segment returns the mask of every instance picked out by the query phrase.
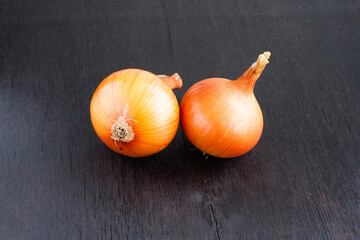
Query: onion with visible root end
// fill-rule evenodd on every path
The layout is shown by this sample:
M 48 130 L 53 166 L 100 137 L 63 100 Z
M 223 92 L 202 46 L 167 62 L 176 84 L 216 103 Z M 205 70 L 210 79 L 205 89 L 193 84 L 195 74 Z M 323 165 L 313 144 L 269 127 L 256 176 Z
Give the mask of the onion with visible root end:
M 263 128 L 263 118 L 261 109 L 253 93 L 254 86 L 265 67 L 269 63 L 270 51 L 259 55 L 258 59 L 250 67 L 241 77 L 233 81 L 222 78 L 212 78 L 200 81 L 194 85 L 187 91 L 182 100 L 180 107 L 180 119 L 183 131 L 193 145 L 203 152 L 216 157 L 225 158 L 237 157 L 246 153 L 252 149 L 257 143 L 261 136 Z
M 117 152 L 124 155 L 134 157 L 142 157 L 154 154 L 165 148 L 175 136 L 179 122 L 179 108 L 177 100 L 171 89 L 181 88 L 182 81 L 179 75 L 175 74 L 170 77 L 163 75 L 157 76 L 147 71 L 136 69 L 127 69 L 113 73 L 102 81 L 96 90 L 91 101 L 90 108 L 91 120 L 96 133 L 99 137 L 108 147 Z

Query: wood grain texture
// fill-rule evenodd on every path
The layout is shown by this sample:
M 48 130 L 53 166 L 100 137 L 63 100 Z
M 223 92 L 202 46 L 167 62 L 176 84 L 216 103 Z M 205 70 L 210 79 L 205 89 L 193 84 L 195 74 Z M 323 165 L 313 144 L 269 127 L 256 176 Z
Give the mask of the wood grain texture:
M 168 1 L 162 0 L 106 1 L 14 1 L 2 0 L 0 4 L 0 208 L 0 239 L 261 239 L 359 239 L 360 124 L 360 30 L 360 5 L 358 1 L 235 1 Z M 142 159 L 126 158 L 111 151 L 97 137 L 91 125 L 89 111 L 91 97 L 100 81 L 113 72 L 125 68 L 136 67 L 160 74 L 179 73 L 184 81 L 183 89 L 175 91 L 179 101 L 190 86 L 201 79 L 216 77 L 237 79 L 264 50 L 272 51 L 270 63 L 255 87 L 255 93 L 264 114 L 264 131 L 259 143 L 251 152 L 239 158 L 223 160 L 214 158 L 204 159 L 200 152 L 189 150 L 193 148 L 180 129 L 172 143 L 161 153 Z

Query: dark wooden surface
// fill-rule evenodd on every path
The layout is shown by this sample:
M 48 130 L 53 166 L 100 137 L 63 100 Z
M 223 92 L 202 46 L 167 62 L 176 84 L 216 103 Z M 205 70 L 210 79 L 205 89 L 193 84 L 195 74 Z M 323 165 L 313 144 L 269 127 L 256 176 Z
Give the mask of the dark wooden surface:
M 0 240 L 21 239 L 359 239 L 360 139 L 360 1 L 234 1 L 173 1 L 147 0 L 126 1 L 19 1 L 1 0 L 0 75 Z M 190 86 L 201 79 L 217 76 L 234 79 L 241 75 L 265 49 L 273 52 L 270 62 L 255 87 L 255 93 L 264 113 L 264 131 L 260 142 L 250 153 L 235 159 L 204 158 L 200 152 L 189 150 L 193 147 L 187 140 L 180 128 L 173 142 L 161 153 L 142 159 L 131 159 L 112 152 L 97 137 L 90 122 L 89 105 L 93 92 L 102 79 L 114 71 L 131 67 L 139 68 L 160 74 L 180 73 L 185 85 L 175 93 L 179 101 Z

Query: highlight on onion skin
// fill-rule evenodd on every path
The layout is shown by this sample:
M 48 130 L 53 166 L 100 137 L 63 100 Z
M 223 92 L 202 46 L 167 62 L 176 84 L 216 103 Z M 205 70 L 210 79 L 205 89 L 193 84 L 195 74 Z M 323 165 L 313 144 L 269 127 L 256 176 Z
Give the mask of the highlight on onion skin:
M 252 64 L 248 70 L 239 78 L 233 81 L 222 78 L 213 78 L 202 80 L 191 87 L 185 94 L 180 105 L 180 119 L 182 128 L 185 134 L 192 144 L 204 153 L 221 158 L 230 158 L 242 155 L 250 151 L 258 142 L 261 136 L 263 129 L 263 117 L 262 112 L 253 92 L 254 86 L 265 67 L 269 63 L 270 51 L 259 55 L 256 62 Z
M 181 88 L 182 81 L 179 75 L 175 74 L 170 77 L 163 75 L 158 76 L 146 71 L 138 69 L 126 69 L 114 73 L 103 80 L 97 88 L 91 100 L 90 109 L 91 122 L 98 137 L 110 148 L 114 151 L 123 155 L 134 157 L 143 157 L 151 155 L 161 151 L 171 142 L 177 131 L 179 123 L 179 104 L 172 90 L 176 88 Z

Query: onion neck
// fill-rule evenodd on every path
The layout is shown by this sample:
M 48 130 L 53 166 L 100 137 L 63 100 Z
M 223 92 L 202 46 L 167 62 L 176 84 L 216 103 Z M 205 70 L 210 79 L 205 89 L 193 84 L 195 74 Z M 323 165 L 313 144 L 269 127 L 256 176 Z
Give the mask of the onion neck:
M 158 75 L 158 76 L 169 88 L 174 89 L 180 89 L 182 87 L 183 83 L 181 77 L 176 73 L 171 76 L 170 77 L 166 75 Z
M 270 57 L 271 53 L 269 52 L 265 52 L 262 54 L 260 54 L 258 58 L 243 75 L 233 82 L 239 85 L 240 86 L 244 92 L 249 94 L 253 93 L 253 91 L 255 84 L 257 80 L 260 76 L 265 67 L 269 62 L 268 60 Z

